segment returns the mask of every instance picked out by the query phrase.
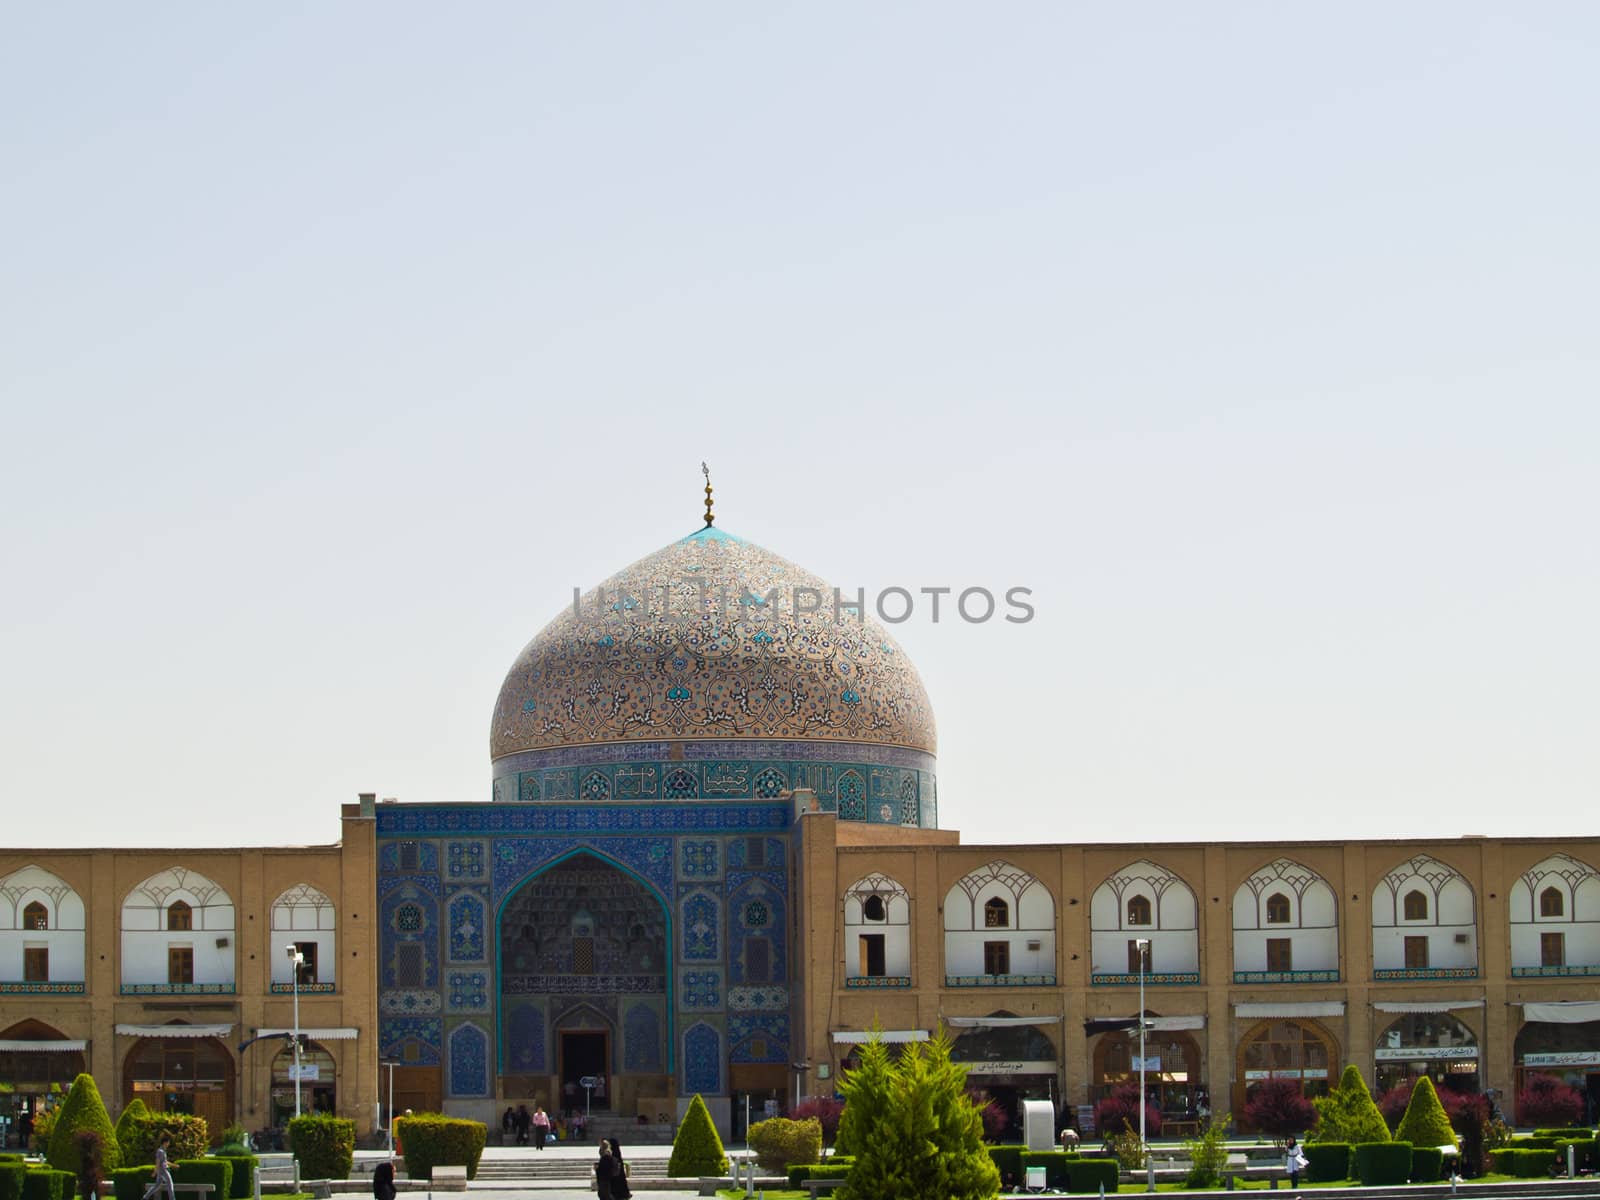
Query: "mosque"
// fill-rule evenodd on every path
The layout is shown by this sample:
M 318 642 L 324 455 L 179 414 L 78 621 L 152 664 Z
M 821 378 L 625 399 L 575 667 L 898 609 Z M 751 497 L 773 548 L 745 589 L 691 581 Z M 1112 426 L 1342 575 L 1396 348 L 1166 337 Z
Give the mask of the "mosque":
M 507 1104 L 577 1105 L 648 1125 L 667 1125 L 700 1093 L 727 1135 L 800 1097 L 830 1094 L 870 1029 L 901 1045 L 948 1029 L 973 1084 L 1003 1102 L 1050 1098 L 1066 1118 L 1142 1068 L 1152 1098 L 1180 1129 L 1206 1109 L 1239 1111 L 1252 1082 L 1288 1078 L 1315 1094 L 1352 1061 L 1379 1087 L 1425 1072 L 1445 1085 L 1513 1093 L 1528 1072 L 1557 1072 L 1600 1100 L 1600 841 L 1592 837 L 1456 838 L 1410 841 L 968 845 L 940 826 L 932 704 L 907 653 L 867 614 L 831 603 L 835 589 L 806 570 L 715 525 L 709 487 L 703 527 L 617 573 L 552 620 L 515 659 L 492 709 L 490 799 L 402 804 L 365 795 L 345 807 L 335 846 L 161 851 L 0 849 L 0 1085 L 0 1127 L 10 1139 L 82 1069 L 94 1072 L 114 1112 L 130 1099 L 257 1129 L 279 1128 L 295 1106 L 350 1115 L 368 1135 L 395 1109 L 438 1109 L 497 1122 Z M 1143 1060 L 1125 1027 L 1143 997 L 1149 1032 Z

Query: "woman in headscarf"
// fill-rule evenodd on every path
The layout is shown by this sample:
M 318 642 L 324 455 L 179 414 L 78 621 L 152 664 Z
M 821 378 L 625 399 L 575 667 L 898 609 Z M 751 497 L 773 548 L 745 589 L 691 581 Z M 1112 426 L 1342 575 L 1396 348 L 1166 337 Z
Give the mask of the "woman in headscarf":
M 395 1172 L 393 1162 L 386 1159 L 375 1168 L 372 1183 L 372 1189 L 374 1200 L 396 1200 Z
M 594 1168 L 595 1172 L 597 1200 L 620 1200 L 614 1189 L 617 1180 L 621 1178 L 622 1172 L 608 1141 L 602 1140 L 599 1147 L 599 1156 Z
M 628 1180 L 628 1170 L 619 1140 L 614 1137 L 609 1141 L 616 1167 L 616 1172 L 612 1185 L 612 1192 L 613 1200 L 631 1200 L 631 1190 Z

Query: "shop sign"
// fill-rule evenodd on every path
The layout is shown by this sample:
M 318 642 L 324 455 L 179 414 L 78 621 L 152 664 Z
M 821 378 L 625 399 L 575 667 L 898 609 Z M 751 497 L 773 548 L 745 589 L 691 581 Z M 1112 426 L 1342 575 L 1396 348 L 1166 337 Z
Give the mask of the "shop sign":
M 302 1082 L 319 1081 L 320 1064 L 314 1063 L 308 1064 L 301 1064 L 297 1067 L 291 1064 L 288 1069 L 288 1077 L 292 1082 L 297 1078 Z
M 1375 1052 L 1375 1061 L 1429 1061 L 1459 1059 L 1477 1059 L 1479 1049 L 1475 1046 L 1427 1046 L 1425 1047 L 1380 1047 Z
M 1522 1066 L 1529 1067 L 1593 1066 L 1600 1065 L 1600 1050 L 1589 1052 L 1559 1052 L 1526 1054 L 1522 1060 Z
M 1244 1074 L 1247 1082 L 1252 1082 L 1266 1080 L 1298 1080 L 1302 1078 L 1319 1079 L 1326 1077 L 1327 1071 L 1311 1070 L 1303 1072 L 1297 1069 L 1275 1069 L 1269 1070 L 1262 1069 L 1258 1070 L 1246 1070 Z
M 1158 1073 L 1162 1071 L 1160 1055 L 1147 1056 L 1142 1060 L 1137 1056 L 1132 1057 L 1130 1070 L 1136 1073 L 1141 1070 L 1141 1061 L 1143 1065 L 1143 1070 L 1149 1073 Z
M 960 1064 L 967 1068 L 970 1074 L 987 1076 L 996 1075 L 1014 1075 L 1045 1074 L 1054 1075 L 1057 1071 L 1057 1063 L 1048 1060 L 1028 1061 L 1008 1060 L 1002 1061 L 967 1062 Z

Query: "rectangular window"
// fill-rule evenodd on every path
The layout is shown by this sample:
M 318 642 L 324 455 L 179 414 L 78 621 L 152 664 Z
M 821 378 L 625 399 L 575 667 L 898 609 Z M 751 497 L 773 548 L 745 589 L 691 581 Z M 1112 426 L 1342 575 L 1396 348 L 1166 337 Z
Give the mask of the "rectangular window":
M 295 945 L 303 960 L 298 969 L 298 981 L 300 985 L 313 984 L 318 981 L 318 967 L 317 956 L 318 946 L 316 942 L 296 942 Z
M 572 947 L 572 971 L 574 975 L 593 975 L 595 970 L 594 961 L 594 938 L 589 936 L 578 936 L 573 938 Z
M 1404 946 L 1405 968 L 1410 969 L 1428 969 L 1429 963 L 1428 937 L 1424 936 L 1407 936 L 1404 940 Z
M 1540 935 L 1541 965 L 1547 967 L 1559 967 L 1565 965 L 1564 941 L 1564 932 L 1545 932 Z
M 1142 970 L 1146 974 L 1152 973 L 1152 946 L 1148 942 L 1141 948 L 1139 944 L 1140 939 L 1129 939 L 1127 943 L 1128 969 L 1129 974 L 1137 974 Z
M 752 868 L 764 867 L 766 863 L 766 838 L 757 836 L 753 836 L 746 839 L 746 866 Z
M 194 954 L 192 946 L 168 946 L 168 984 L 173 985 L 193 984 L 194 980 Z
M 881 934 L 867 934 L 859 936 L 860 963 L 860 974 L 864 976 L 876 977 L 885 975 L 885 936 Z
M 419 869 L 419 850 L 417 842 L 405 842 L 401 844 L 399 855 L 400 869 L 404 871 L 415 871 Z
M 984 945 L 984 971 L 986 975 L 1010 975 L 1009 941 L 986 941 Z
M 30 947 L 24 947 L 24 982 L 49 982 L 48 947 Z
M 1292 972 L 1292 938 L 1267 938 L 1266 943 L 1266 970 L 1276 972 Z
M 423 974 L 423 946 L 419 943 L 401 943 L 396 949 L 396 985 L 403 988 L 418 988 L 422 986 Z
M 746 939 L 744 956 L 745 962 L 745 983 L 767 983 L 771 981 L 770 951 L 770 941 L 763 936 Z

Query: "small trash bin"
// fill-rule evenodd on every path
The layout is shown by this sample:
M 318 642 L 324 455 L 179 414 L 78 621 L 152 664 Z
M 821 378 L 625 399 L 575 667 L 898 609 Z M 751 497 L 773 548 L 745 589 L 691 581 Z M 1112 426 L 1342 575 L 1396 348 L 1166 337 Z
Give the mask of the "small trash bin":
M 1029 1191 L 1043 1191 L 1046 1185 L 1046 1169 L 1041 1166 L 1027 1166 L 1025 1170 L 1025 1188 Z

